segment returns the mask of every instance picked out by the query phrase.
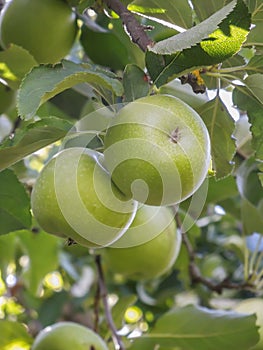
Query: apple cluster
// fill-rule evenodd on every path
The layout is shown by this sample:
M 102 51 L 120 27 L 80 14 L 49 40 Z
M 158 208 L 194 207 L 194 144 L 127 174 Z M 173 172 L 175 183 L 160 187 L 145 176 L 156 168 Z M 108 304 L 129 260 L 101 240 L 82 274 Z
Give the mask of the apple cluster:
M 41 227 L 47 232 L 64 237 L 69 237 L 78 243 L 88 248 L 101 249 L 106 266 L 115 272 L 134 280 L 144 280 L 159 277 L 171 269 L 179 253 L 181 242 L 181 237 L 176 227 L 173 206 L 192 195 L 199 187 L 206 177 L 210 161 L 210 143 L 207 130 L 199 115 L 182 101 L 169 95 L 155 95 L 141 98 L 124 106 L 111 121 L 104 138 L 104 153 L 81 147 L 64 148 L 46 164 L 36 182 L 32 192 L 32 209 L 35 217 Z

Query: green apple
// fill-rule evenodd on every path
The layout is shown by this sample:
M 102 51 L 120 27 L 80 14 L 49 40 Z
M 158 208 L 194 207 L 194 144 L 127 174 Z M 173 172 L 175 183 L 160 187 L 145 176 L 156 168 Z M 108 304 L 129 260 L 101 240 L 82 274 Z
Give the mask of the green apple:
M 95 151 L 80 147 L 64 149 L 60 152 L 52 159 L 47 164 L 41 172 L 33 188 L 31 199 L 33 213 L 38 223 L 46 232 L 60 236 L 66 236 L 85 246 L 89 247 L 104 246 L 112 243 L 122 235 L 127 229 L 133 220 L 137 207 L 137 203 L 126 198 L 116 187 L 111 181 L 110 177 L 101 164 L 103 160 L 103 155 Z
M 263 299 L 257 298 L 248 298 L 250 299 L 243 300 L 234 307 L 235 311 L 240 313 L 255 314 L 257 318 L 256 324 L 259 328 L 259 330 L 258 330 L 260 338 L 257 344 L 251 348 L 249 349 L 254 350 L 262 350 L 263 348 Z
M 7 112 L 11 107 L 15 105 L 15 91 L 11 89 L 6 85 L 0 82 L 0 114 Z
M 71 322 L 60 322 L 47 327 L 40 332 L 35 339 L 33 344 L 31 350 L 90 350 L 88 349 L 97 350 L 109 350 L 102 338 L 96 333 L 90 329 L 83 326 L 79 324 Z
M 12 0 L 5 5 L 0 17 L 0 40 L 3 48 L 7 48 L 12 43 L 22 47 L 30 52 L 39 63 L 57 63 L 69 52 L 74 42 L 77 32 L 76 17 L 74 13 L 64 0 Z
M 181 235 L 177 231 L 173 213 L 171 209 L 166 207 L 161 207 L 147 206 L 143 205 L 138 210 L 132 224 L 122 237 L 109 247 L 105 248 L 102 255 L 106 266 L 115 273 L 120 274 L 131 280 L 144 280 L 153 279 L 162 275 L 169 271 L 174 264 L 179 253 L 181 245 Z
M 140 202 L 150 205 L 169 205 L 181 202 L 193 194 L 200 186 L 206 177 L 210 163 L 210 141 L 207 129 L 200 116 L 189 106 L 177 98 L 169 95 L 154 95 L 141 98 L 130 103 L 123 107 L 113 120 L 107 131 L 105 138 L 105 165 L 111 174 L 113 181 L 122 192 Z

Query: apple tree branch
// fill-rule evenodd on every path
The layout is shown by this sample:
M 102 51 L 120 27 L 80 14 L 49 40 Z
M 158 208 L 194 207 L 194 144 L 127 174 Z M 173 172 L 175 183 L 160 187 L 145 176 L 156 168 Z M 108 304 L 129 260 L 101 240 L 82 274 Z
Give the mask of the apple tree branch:
M 126 30 L 130 36 L 132 41 L 138 45 L 141 49 L 142 51 L 146 52 L 148 47 L 154 44 L 153 43 L 153 42 L 146 33 L 145 31 L 145 27 L 139 23 L 135 17 L 120 0 L 104 0 L 105 5 L 106 4 L 108 8 L 112 10 L 119 15 L 120 19 L 121 19 Z

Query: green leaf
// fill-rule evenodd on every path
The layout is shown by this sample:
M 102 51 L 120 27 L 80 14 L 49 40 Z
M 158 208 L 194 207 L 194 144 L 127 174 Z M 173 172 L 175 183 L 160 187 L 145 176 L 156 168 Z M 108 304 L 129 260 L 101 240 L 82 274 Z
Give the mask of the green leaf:
M 241 210 L 241 215 L 245 234 L 250 234 L 254 232 L 259 232 L 263 233 L 263 190 L 261 182 L 259 176 L 260 174 L 259 167 L 261 163 L 256 161 L 254 157 L 252 157 L 242 162 L 236 173 L 236 177 L 238 189 L 242 197 Z
M 235 152 L 235 143 L 232 137 L 235 127 L 235 123 L 224 104 L 218 96 L 198 109 L 199 113 L 203 119 L 208 129 L 211 141 L 212 159 L 213 163 L 213 167 L 216 172 L 216 178 L 219 179 L 225 177 L 231 173 L 233 169 L 233 163 L 231 163 Z
M 127 48 L 123 44 L 115 34 L 110 30 L 106 30 L 102 32 L 96 31 L 89 28 L 84 24 L 81 29 L 81 34 L 80 41 L 87 55 L 94 63 L 107 67 L 109 67 L 114 70 L 123 70 L 125 66 L 129 61 L 129 57 Z
M 263 5 L 262 0 L 246 0 L 246 2 L 249 8 L 249 10 L 252 15 L 252 22 L 255 26 L 251 31 L 248 36 L 246 45 L 249 46 L 259 45 L 262 46 L 262 36 L 263 16 Z
M 65 136 L 70 129 L 72 128 L 72 124 L 65 120 L 52 117 L 53 118 L 46 118 L 36 122 L 28 124 L 22 129 L 18 129 L 15 135 L 12 139 L 8 139 L 1 145 L 0 150 L 0 171 L 8 167 L 13 164 L 22 159 L 26 156 L 58 140 Z
M 13 262 L 14 262 L 15 258 L 16 246 L 16 234 L 18 231 L 9 234 L 0 236 L 0 264 L 1 276 L 3 280 L 6 279 L 7 275 L 8 275 L 7 270 L 9 264 Z
M 135 65 L 131 64 L 127 65 L 124 71 L 123 80 L 124 92 L 125 100 L 126 102 L 130 102 L 135 100 L 141 97 L 148 95 L 149 91 L 149 86 L 147 77 L 142 69 Z
M 258 164 L 258 168 L 260 172 L 259 174 L 258 172 L 258 176 L 262 187 L 263 187 L 263 164 L 262 162 Z
M 255 154 L 257 158 L 263 160 L 263 120 L 262 116 L 263 112 L 263 105 L 254 97 L 253 92 L 247 88 L 242 86 L 238 86 L 240 87 L 235 88 L 233 92 L 233 103 L 239 107 L 242 110 L 247 112 L 248 117 L 251 124 L 250 130 L 253 137 L 251 141 L 251 144 L 256 153 Z
M 263 59 L 262 55 L 255 55 L 255 56 L 251 58 L 247 65 L 245 69 L 248 74 L 261 73 L 262 75 L 263 71 Z
M 258 206 L 263 199 L 263 189 L 260 181 L 258 176 L 259 172 L 259 168 L 260 162 L 256 161 L 254 157 L 251 157 L 242 162 L 242 163 L 237 170 L 236 173 L 237 186 L 242 197 L 246 198 L 249 202 L 255 206 Z
M 256 323 L 256 315 L 251 315 L 239 314 L 234 312 L 226 311 L 218 311 L 209 309 L 202 307 L 196 307 L 191 305 L 183 308 L 177 308 L 163 315 L 157 322 L 154 328 L 150 333 L 135 339 L 133 344 L 129 350 L 138 350 L 153 349 L 162 346 L 168 348 L 180 348 L 180 350 L 220 350 L 224 349 L 233 350 L 247 350 L 257 343 L 259 339 Z
M 205 104 L 209 100 L 207 94 L 195 94 L 189 84 L 182 84 L 180 80 L 179 79 L 175 79 L 173 80 L 167 84 L 163 85 L 159 90 L 160 94 L 168 94 L 177 97 L 192 107 L 192 108 L 197 109 L 201 106 Z
M 187 38 L 187 32 L 179 34 L 173 37 L 173 42 L 166 55 L 159 55 L 149 50 L 146 54 L 146 64 L 151 77 L 154 82 L 158 87 L 170 80 L 189 71 L 190 69 L 217 64 L 232 56 L 239 51 L 248 33 L 250 25 L 250 17 L 247 8 L 242 0 L 237 0 L 237 4 L 232 12 L 219 24 L 219 28 L 202 41 L 193 43 L 191 37 Z M 183 42 L 177 46 L 177 37 L 182 35 L 186 36 L 186 43 Z M 160 41 L 153 47 L 160 47 L 163 49 L 160 45 L 166 46 L 167 41 Z M 180 49 L 176 53 L 171 55 L 174 49 Z M 190 48 L 181 49 L 190 45 L 195 45 Z M 192 29 L 193 31 L 197 26 Z M 171 38 L 166 40 L 172 40 Z
M 199 20 L 202 21 L 204 20 L 220 9 L 228 3 L 231 1 L 229 0 L 213 0 L 205 1 L 205 3 L 198 0 L 191 0 L 194 10 Z
M 0 234 L 5 234 L 12 231 L 24 228 L 29 228 L 31 225 L 30 200 L 23 185 L 18 180 L 14 173 L 11 170 L 7 169 L 0 173 L 0 223 L 1 221 L 0 230 Z
M 21 80 L 33 67 L 38 65 L 32 55 L 26 50 L 21 47 L 11 44 L 8 49 L 0 52 L 0 77 L 7 81 L 12 88 L 18 88 L 19 84 Z
M 25 326 L 22 324 L 18 322 L 9 321 L 5 320 L 0 320 L 0 335 L 1 333 L 0 342 L 0 348 L 3 349 L 7 348 L 10 349 L 13 344 L 14 348 L 20 349 L 25 348 L 24 346 L 28 345 L 28 346 L 32 344 L 33 340 L 32 338 L 27 331 Z
M 234 178 L 235 177 L 229 176 L 226 178 L 224 178 L 219 181 L 216 181 L 215 177 L 210 177 L 206 202 L 209 203 L 218 203 L 223 200 L 236 196 L 238 194 L 236 182 Z
M 246 86 L 249 90 L 258 100 L 262 105 L 263 103 L 263 74 L 256 73 L 256 74 L 249 75 L 245 80 L 244 82 Z
M 71 301 L 70 300 L 70 296 L 71 297 L 68 291 L 64 290 L 60 291 L 62 292 L 57 292 L 53 294 L 49 297 L 43 300 L 42 301 L 41 305 L 38 311 L 38 319 L 44 327 L 46 327 L 52 324 L 56 323 L 63 313 L 63 308 L 65 308 L 66 303 Z
M 162 24 L 172 27 L 172 25 L 180 26 L 184 28 L 188 28 L 192 26 L 192 11 L 187 0 L 181 0 L 180 2 L 176 2 L 176 4 L 174 0 L 167 0 L 161 2 L 157 0 L 134 0 L 128 5 L 128 9 L 133 12 L 140 14 L 157 22 L 161 20 Z
M 24 230 L 19 232 L 19 240 L 25 253 L 29 258 L 29 262 L 28 266 L 24 271 L 23 275 L 23 279 L 26 285 L 30 292 L 34 295 L 39 295 L 41 289 L 42 281 L 47 273 L 52 272 L 58 268 L 58 264 L 59 244 L 62 240 L 57 237 L 43 232 L 33 233 L 33 232 Z
M 40 66 L 33 69 L 24 79 L 18 92 L 18 98 L 17 103 L 18 111 L 21 117 L 30 118 L 34 115 L 41 104 L 42 104 L 59 93 L 71 87 L 80 83 L 88 83 L 99 93 L 106 99 L 109 99 L 108 94 L 113 95 L 121 96 L 123 92 L 122 86 L 117 77 L 112 73 L 92 65 L 86 64 L 76 64 L 76 63 L 64 60 L 62 63 L 53 67 L 49 66 Z
M 245 235 L 249 235 L 254 233 L 255 232 L 259 233 L 263 233 L 263 227 L 262 210 L 261 212 L 251 203 L 245 198 L 243 198 L 241 202 L 241 215 L 243 231 Z
M 211 33 L 217 30 L 219 25 L 223 20 L 234 8 L 238 0 L 234 0 L 229 4 L 214 14 L 204 21 L 197 25 L 191 28 L 184 32 L 178 34 L 167 39 L 161 41 L 157 43 L 150 48 L 150 52 L 151 51 L 158 54 L 172 54 L 185 49 L 190 48 L 194 45 L 200 42 L 204 39 L 208 38 Z
M 135 295 L 123 295 L 113 307 L 112 310 L 112 315 L 114 322 L 115 326 L 116 324 L 117 329 L 120 329 L 123 325 L 124 316 L 127 308 L 134 304 L 137 300 L 137 296 Z

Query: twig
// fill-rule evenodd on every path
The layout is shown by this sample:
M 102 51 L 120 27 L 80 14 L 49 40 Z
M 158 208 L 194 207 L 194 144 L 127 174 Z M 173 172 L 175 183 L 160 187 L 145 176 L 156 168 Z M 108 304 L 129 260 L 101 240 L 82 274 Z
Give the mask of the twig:
M 20 116 L 19 116 L 15 119 L 13 127 L 10 133 L 9 138 L 11 139 L 15 136 L 16 128 L 17 130 L 20 126 L 22 122 L 22 120 Z
M 101 263 L 101 256 L 99 255 L 95 255 L 95 260 L 98 272 L 98 281 L 100 293 L 100 296 L 103 302 L 106 319 L 109 327 L 112 333 L 112 338 L 115 344 L 116 349 L 121 350 L 125 350 L 125 348 L 122 341 L 120 336 L 118 335 L 117 330 L 114 323 L 111 312 L 108 302 L 107 297 L 107 289 L 105 284 L 104 275 Z
M 152 46 L 154 42 L 149 38 L 145 31 L 145 27 L 139 23 L 135 17 L 120 0 L 104 0 L 105 3 L 108 7 L 110 9 L 117 13 L 121 19 L 126 29 L 126 30 L 131 37 L 132 41 L 135 43 L 145 52 L 149 46 Z
M 5 0 L 0 0 L 0 12 L 2 10 L 5 4 Z
M 100 289 L 100 285 L 98 282 L 97 287 L 97 288 L 94 300 L 94 324 L 93 328 L 95 332 L 98 332 L 99 324 L 99 313 L 100 297 L 101 293 Z
M 237 290 L 250 289 L 253 287 L 249 282 L 237 283 L 231 282 L 227 276 L 222 282 L 216 283 L 202 276 L 200 271 L 198 267 L 195 262 L 195 253 L 191 243 L 188 238 L 186 233 L 182 232 L 182 241 L 186 248 L 189 258 L 189 272 L 191 279 L 192 284 L 198 284 L 198 283 L 202 284 L 212 291 L 216 292 L 220 295 L 224 289 L 233 289 Z M 179 230 L 182 226 L 181 220 L 178 213 L 175 213 L 175 219 Z

